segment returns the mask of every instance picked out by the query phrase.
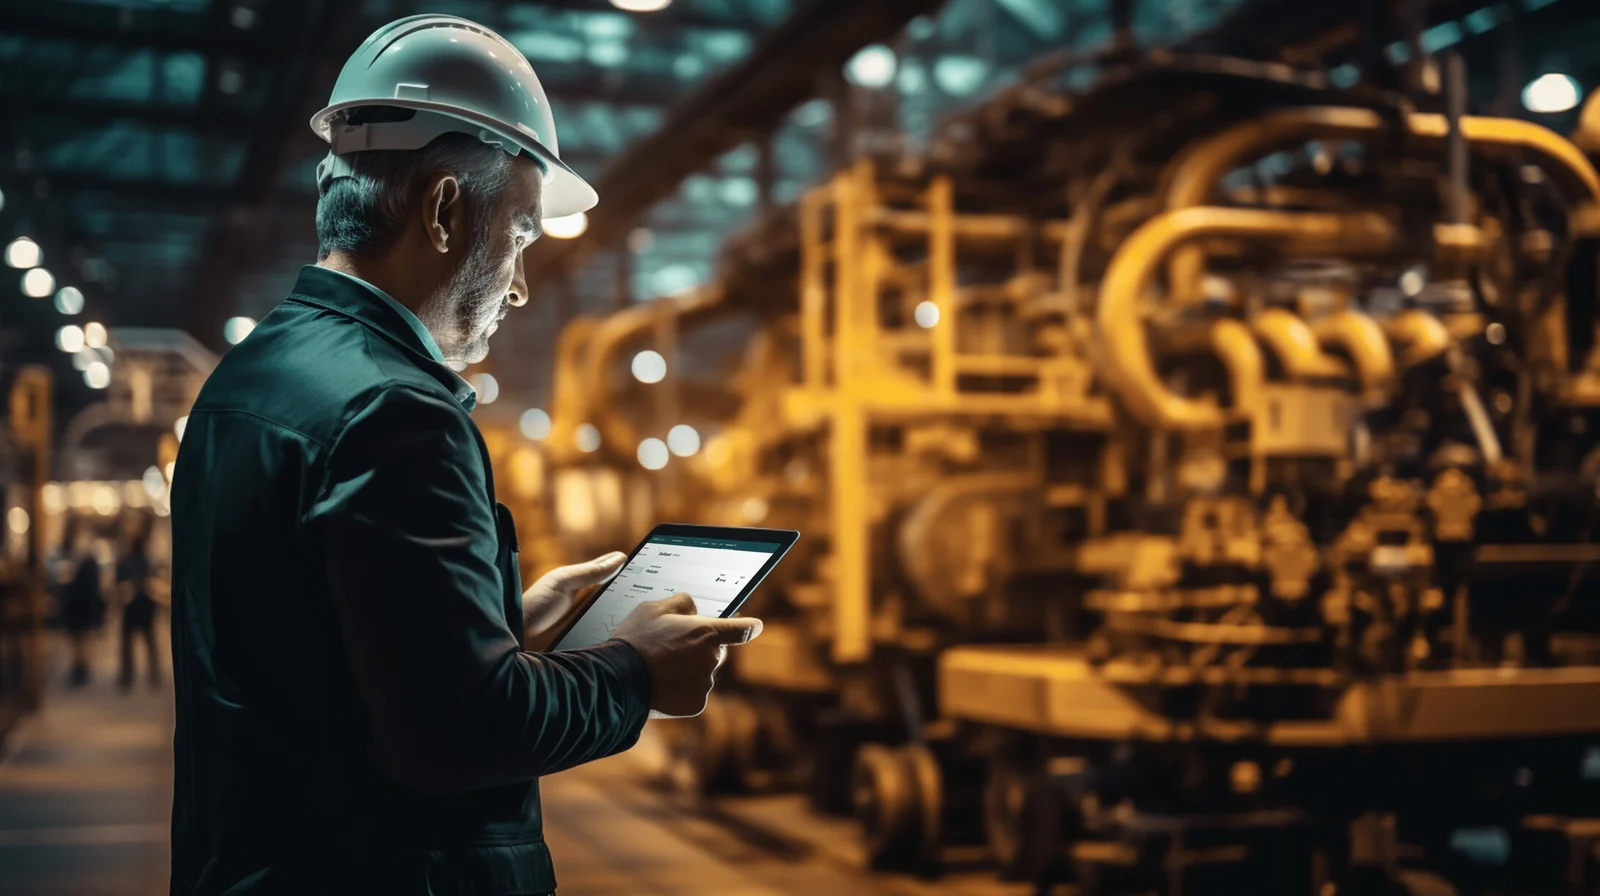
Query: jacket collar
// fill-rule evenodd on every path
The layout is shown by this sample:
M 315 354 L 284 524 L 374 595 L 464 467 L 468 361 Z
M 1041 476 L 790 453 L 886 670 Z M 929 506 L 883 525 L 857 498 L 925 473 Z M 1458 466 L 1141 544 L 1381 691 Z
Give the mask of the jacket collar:
M 408 320 L 406 311 L 395 301 L 360 279 L 314 265 L 303 266 L 289 298 L 354 319 L 390 342 L 402 348 L 417 365 L 444 384 L 469 412 L 476 406 L 477 391 L 454 371 L 437 359 L 437 347 L 429 344 L 420 330 L 420 321 Z

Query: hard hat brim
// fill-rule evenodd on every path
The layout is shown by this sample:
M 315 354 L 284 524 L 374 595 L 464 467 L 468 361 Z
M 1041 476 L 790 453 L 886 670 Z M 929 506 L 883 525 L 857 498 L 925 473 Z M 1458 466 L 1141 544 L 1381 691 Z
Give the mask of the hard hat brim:
M 542 216 L 546 218 L 563 217 L 586 212 L 598 204 L 599 196 L 593 187 L 530 133 L 508 127 L 494 118 L 447 104 L 407 98 L 397 99 L 363 99 L 344 102 L 329 106 L 318 112 L 310 122 L 313 131 L 323 140 L 332 144 L 332 128 L 336 113 L 361 106 L 384 105 L 436 113 L 455 119 L 470 127 L 463 127 L 457 132 L 473 134 L 473 128 L 487 131 L 544 162 L 547 169 L 543 181 Z M 394 146 L 370 145 L 369 149 L 420 149 L 426 142 L 417 146 Z M 376 124 L 364 127 L 382 127 Z

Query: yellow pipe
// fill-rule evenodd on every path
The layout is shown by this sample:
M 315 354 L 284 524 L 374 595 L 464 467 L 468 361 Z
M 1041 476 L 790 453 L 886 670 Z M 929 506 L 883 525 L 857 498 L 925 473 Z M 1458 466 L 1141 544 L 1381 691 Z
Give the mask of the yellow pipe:
M 1450 348 L 1452 341 L 1444 324 L 1431 314 L 1420 310 L 1411 310 L 1402 313 L 1389 321 L 1385 327 L 1388 338 L 1407 346 L 1400 359 L 1401 366 L 1408 368 L 1438 356 Z
M 552 461 L 569 458 L 576 454 L 575 435 L 577 428 L 588 421 L 588 404 L 584 379 L 582 373 L 582 360 L 590 339 L 599 321 L 592 317 L 576 317 L 561 328 L 556 347 L 550 415 L 552 420 L 551 432 L 547 442 Z
M 633 306 L 603 319 L 593 330 L 583 357 L 581 386 L 585 396 L 584 416 L 601 432 L 602 444 L 628 454 L 638 443 L 638 430 L 617 411 L 617 402 L 612 401 L 609 392 L 610 375 L 619 351 L 629 342 L 655 327 L 662 315 L 681 316 L 720 304 L 722 291 L 716 288 L 706 288 Z M 668 376 L 675 376 L 677 371 L 669 371 Z
M 1378 398 L 1387 388 L 1395 376 L 1393 353 L 1380 325 L 1370 317 L 1358 312 L 1345 310 L 1321 319 L 1311 326 L 1319 343 L 1343 349 L 1351 358 L 1364 392 L 1370 398 Z
M 1157 265 L 1176 246 L 1202 237 L 1249 237 L 1296 253 L 1315 254 L 1332 252 L 1358 254 L 1389 249 L 1395 242 L 1395 230 L 1387 220 L 1373 213 L 1294 213 L 1262 210 L 1203 207 L 1168 212 L 1146 222 L 1121 245 L 1107 269 L 1096 317 L 1097 332 L 1103 347 L 1108 384 L 1137 417 L 1147 424 L 1166 429 L 1193 430 L 1220 427 L 1225 417 L 1214 404 L 1174 394 L 1163 384 L 1153 365 L 1139 309 Z
M 1247 326 L 1237 320 L 1223 319 L 1213 324 L 1210 331 L 1211 346 L 1229 372 L 1234 412 L 1242 417 L 1250 417 L 1260 407 L 1265 376 L 1265 364 L 1261 348 Z
M 1336 377 L 1346 375 L 1348 371 L 1342 363 L 1322 353 L 1320 346 L 1309 325 L 1297 315 L 1282 309 L 1274 308 L 1261 312 L 1252 323 L 1254 331 L 1271 349 L 1291 379 Z
M 1277 148 L 1313 140 L 1370 139 L 1381 135 L 1387 120 L 1372 110 L 1338 107 L 1314 107 L 1279 111 L 1223 130 L 1185 150 L 1174 165 L 1166 191 L 1166 208 L 1171 211 L 1203 205 L 1210 201 L 1222 176 L 1242 163 Z M 1552 131 L 1535 124 L 1512 119 L 1463 116 L 1462 133 L 1478 152 L 1530 150 L 1555 163 L 1554 173 L 1572 185 L 1581 187 L 1593 202 L 1600 202 L 1600 174 L 1576 146 Z M 1191 302 L 1199 299 L 1203 259 L 1193 248 L 1175 251 L 1169 266 L 1169 284 L 1174 301 Z M 1415 138 L 1442 142 L 1448 134 L 1448 121 L 1443 115 L 1418 113 L 1405 116 L 1406 131 Z

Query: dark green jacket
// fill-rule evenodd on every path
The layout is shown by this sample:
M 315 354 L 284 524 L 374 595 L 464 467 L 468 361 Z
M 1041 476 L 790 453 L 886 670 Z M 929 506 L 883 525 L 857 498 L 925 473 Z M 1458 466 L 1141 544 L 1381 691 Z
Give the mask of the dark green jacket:
M 307 266 L 290 296 L 224 357 L 202 390 L 188 419 L 175 467 L 172 495 L 174 570 L 172 623 L 177 705 L 172 894 L 528 894 L 556 889 L 540 818 L 537 777 L 621 751 L 634 743 L 646 718 L 650 682 L 634 649 L 616 641 L 589 650 L 538 655 L 521 652 L 521 590 L 510 514 L 497 502 L 486 447 L 469 414 L 475 396 L 392 302 L 365 283 Z

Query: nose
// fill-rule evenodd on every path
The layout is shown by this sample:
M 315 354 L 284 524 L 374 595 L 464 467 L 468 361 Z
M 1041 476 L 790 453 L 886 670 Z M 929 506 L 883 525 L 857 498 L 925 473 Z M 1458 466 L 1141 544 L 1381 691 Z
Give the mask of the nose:
M 510 305 L 520 307 L 526 304 L 528 297 L 528 286 L 526 280 L 524 257 L 524 251 L 518 251 L 516 255 L 514 274 L 508 299 Z

